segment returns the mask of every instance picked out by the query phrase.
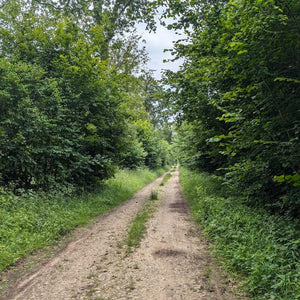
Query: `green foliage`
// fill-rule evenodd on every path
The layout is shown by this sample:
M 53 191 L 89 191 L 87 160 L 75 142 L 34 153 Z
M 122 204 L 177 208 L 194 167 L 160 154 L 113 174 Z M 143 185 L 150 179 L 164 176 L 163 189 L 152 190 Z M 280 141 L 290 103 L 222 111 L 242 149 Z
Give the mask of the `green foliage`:
M 212 143 L 208 142 L 208 140 L 216 131 L 213 129 L 208 129 L 202 122 L 194 121 L 192 122 L 183 122 L 177 131 L 178 133 L 175 149 L 178 159 L 180 163 L 193 169 L 199 169 L 203 171 L 212 172 L 223 166 L 225 160 L 223 155 L 219 153 L 221 148 Z
M 222 197 L 227 192 L 217 179 L 207 175 L 189 171 L 182 169 L 180 179 L 184 193 L 189 201 L 192 215 L 204 228 L 205 232 L 213 242 L 216 253 L 225 263 L 228 268 L 240 274 L 245 286 L 253 295 L 254 299 L 300 299 L 300 256 L 300 243 L 299 226 L 292 219 L 271 215 L 263 210 L 253 210 L 244 205 L 242 199 Z
M 118 171 L 115 177 L 107 180 L 100 186 L 99 191 L 75 197 L 68 197 L 64 194 L 54 191 L 53 194 L 38 193 L 31 191 L 23 192 L 21 197 L 9 192 L 5 192 L 1 189 L 0 200 L 0 271 L 2 271 L 8 266 L 13 264 L 22 257 L 38 249 L 54 243 L 57 238 L 75 228 L 76 226 L 86 224 L 91 218 L 103 214 L 130 197 L 146 184 L 154 180 L 157 176 L 162 174 L 165 170 L 150 171 L 146 169 L 141 169 L 134 171 Z
M 176 73 L 169 72 L 167 80 L 170 86 L 169 98 L 174 103 L 179 119 L 184 124 L 180 130 L 179 151 L 183 162 L 192 167 L 219 175 L 225 175 L 225 182 L 235 193 L 241 193 L 249 205 L 268 207 L 272 212 L 287 213 L 298 219 L 300 211 L 300 192 L 296 177 L 299 172 L 299 58 L 300 43 L 298 31 L 300 6 L 298 1 L 246 1 L 242 0 L 224 1 L 214 1 L 199 0 L 195 1 L 170 1 L 167 14 L 177 16 L 177 20 L 171 27 L 185 30 L 187 37 L 187 43 L 176 42 L 174 52 L 177 56 L 186 59 L 180 71 Z
M 1 65 L 2 93 L 7 95 L 2 98 L 1 104 L 5 108 L 0 120 L 1 132 L 1 172 L 4 185 L 12 184 L 18 188 L 40 187 L 48 188 L 54 183 L 62 183 L 66 182 L 83 185 L 91 181 L 95 178 L 107 178 L 110 174 L 112 169 L 111 165 L 115 157 L 114 153 L 118 151 L 118 141 L 122 132 L 122 118 L 118 106 L 118 102 L 111 98 L 109 108 L 105 105 L 106 99 L 98 96 L 93 96 L 101 86 L 94 81 L 94 88 L 89 84 L 90 99 L 80 91 L 89 87 L 80 87 L 77 79 L 72 85 L 80 89 L 72 94 L 66 91 L 66 87 L 61 87 L 58 82 L 66 78 L 45 78 L 45 71 L 40 67 L 27 63 L 19 63 L 15 64 L 6 62 Z M 110 82 L 102 90 L 110 89 Z M 72 74 L 68 73 L 67 77 L 69 82 Z M 78 76 L 72 73 L 73 80 Z M 60 64 L 66 63 L 65 57 Z M 98 127 L 92 127 L 92 122 Z M 84 76 L 81 71 L 79 77 Z M 87 68 L 86 72 L 91 73 Z M 87 80 L 83 81 L 88 84 Z
M 146 153 L 144 164 L 150 168 L 157 168 L 168 164 L 171 150 L 168 142 L 160 138 L 155 130 L 149 120 L 137 120 L 134 124 L 136 128 L 139 140 L 140 140 L 144 149 Z
M 165 165 L 168 145 L 156 138 L 155 129 L 150 123 L 147 135 L 154 137 L 148 142 L 137 130 L 134 123 L 137 119 L 150 120 L 144 106 L 146 95 L 143 87 L 145 80 L 142 76 L 138 78 L 133 74 L 143 67 L 147 59 L 145 50 L 139 48 L 139 37 L 134 33 L 126 38 L 122 35 L 122 30 L 127 30 L 139 20 L 147 19 L 150 25 L 155 8 L 154 4 L 137 1 L 116 1 L 94 1 L 93 5 L 88 5 L 83 1 L 24 1 L 5 2 L 0 13 L 0 140 L 0 185 L 15 192 L 19 189 L 49 190 L 54 189 L 67 190 L 72 186 L 83 189 L 89 188 L 97 182 L 112 177 L 117 167 L 136 168 L 144 165 L 155 167 Z M 153 11 L 148 10 L 148 4 L 152 7 Z M 152 145 L 158 150 L 151 149 Z

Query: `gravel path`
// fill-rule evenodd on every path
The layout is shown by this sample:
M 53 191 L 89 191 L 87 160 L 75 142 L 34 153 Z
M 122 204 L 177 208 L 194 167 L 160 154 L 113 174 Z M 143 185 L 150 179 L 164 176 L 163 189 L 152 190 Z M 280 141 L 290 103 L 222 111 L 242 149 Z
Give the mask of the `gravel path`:
M 186 202 L 181 193 L 178 169 L 164 187 L 159 187 L 161 177 L 141 190 L 133 197 L 107 215 L 102 218 L 80 238 L 72 242 L 56 256 L 30 274 L 22 277 L 16 282 L 15 286 L 6 291 L 0 299 L 28 300 L 32 299 L 47 300 L 86 299 L 105 299 L 110 300 L 133 299 L 144 300 L 214 299 L 224 300 L 229 299 L 236 299 L 233 292 L 235 285 L 219 273 L 208 253 L 208 244 L 199 229 L 190 219 Z M 147 225 L 147 231 L 141 245 L 128 254 L 124 245 L 131 222 L 147 200 L 154 189 L 159 190 L 158 196 L 159 200 L 155 201 L 156 211 Z

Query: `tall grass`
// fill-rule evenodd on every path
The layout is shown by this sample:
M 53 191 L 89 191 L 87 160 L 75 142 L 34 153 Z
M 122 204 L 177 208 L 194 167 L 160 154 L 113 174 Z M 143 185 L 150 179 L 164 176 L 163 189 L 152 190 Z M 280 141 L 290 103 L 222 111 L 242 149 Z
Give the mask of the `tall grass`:
M 57 238 L 73 229 L 77 226 L 87 224 L 94 217 L 102 214 L 115 207 L 130 197 L 142 187 L 162 174 L 165 170 L 150 171 L 146 169 L 141 169 L 134 171 L 127 170 L 118 172 L 115 177 L 106 181 L 97 192 L 87 194 L 75 197 L 51 196 L 43 194 L 31 193 L 21 196 L 5 193 L 0 194 L 0 272 L 9 266 L 13 264 L 19 259 L 38 249 L 54 243 Z
M 222 259 L 230 270 L 238 273 L 248 291 L 252 294 L 254 299 L 275 299 L 289 300 L 300 299 L 300 237 L 299 224 L 282 216 L 271 215 L 262 210 L 256 211 L 244 205 L 240 199 L 226 198 L 221 185 L 213 178 L 205 174 L 200 174 L 181 169 L 180 181 L 184 192 L 190 203 L 192 215 L 203 227 L 207 235 L 213 242 L 216 255 Z

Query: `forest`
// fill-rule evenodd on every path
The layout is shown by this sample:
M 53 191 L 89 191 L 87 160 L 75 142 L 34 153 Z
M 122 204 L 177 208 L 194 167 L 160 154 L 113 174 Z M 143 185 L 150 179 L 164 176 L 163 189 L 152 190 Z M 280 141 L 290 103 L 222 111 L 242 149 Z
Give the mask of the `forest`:
M 148 22 L 150 27 L 155 10 L 149 10 L 147 2 L 117 1 L 112 8 L 109 1 L 15 1 L 7 1 L 2 5 L 0 37 L 1 41 L 1 72 L 0 161 L 0 185 L 16 192 L 21 189 L 45 190 L 78 187 L 84 188 L 92 186 L 94 182 L 112 177 L 117 167 L 135 168 L 141 166 L 155 168 L 166 164 L 170 156 L 168 136 L 164 136 L 163 128 L 155 128 L 150 117 L 157 108 L 156 93 L 158 89 L 150 73 L 143 68 L 148 58 L 143 48 L 139 48 L 139 38 L 131 27 L 138 21 Z
M 186 181 L 194 179 L 201 173 L 214 182 L 215 189 L 222 192 L 219 196 L 227 199 L 229 207 L 243 207 L 248 213 L 261 212 L 267 223 L 282 224 L 281 228 L 274 229 L 277 248 L 272 251 L 285 248 L 284 257 L 292 249 L 293 259 L 288 262 L 289 270 L 278 271 L 271 256 L 257 259 L 269 261 L 270 268 L 285 277 L 282 284 L 273 281 L 263 272 L 252 281 L 252 293 L 266 299 L 300 299 L 300 235 L 300 166 L 299 143 L 300 121 L 300 2 L 296 0 L 152 0 L 90 0 L 8 0 L 0 2 L 0 205 L 1 217 L 12 210 L 15 203 L 33 198 L 43 200 L 46 194 L 72 195 L 94 191 L 104 181 L 114 177 L 121 170 L 156 169 L 180 163 Z M 178 71 L 165 71 L 161 81 L 156 81 L 147 67 L 149 57 L 135 28 L 138 23 L 145 23 L 148 31 L 155 31 L 157 13 L 161 14 L 160 22 L 170 30 L 183 34 L 170 50 L 175 60 L 182 59 L 183 63 Z M 215 214 L 211 222 L 216 222 L 219 209 L 210 207 L 202 217 L 204 226 L 210 226 L 209 213 Z M 238 270 L 244 275 L 253 273 L 253 265 Z M 257 288 L 262 279 L 269 282 L 269 294 L 263 292 L 267 285 Z M 200 184 L 195 182 L 191 190 Z M 195 205 L 197 212 L 202 209 Z
M 189 1 L 171 2 L 169 11 L 178 15 L 178 21 L 171 26 L 176 29 L 184 29 L 188 37 L 186 45 L 178 41 L 174 51 L 177 56 L 186 58 L 181 70 L 175 74 L 169 74 L 170 100 L 175 107 L 180 125 L 179 152 L 186 154 L 181 159 L 192 168 L 208 172 L 223 177 L 224 181 L 236 194 L 242 196 L 245 202 L 254 207 L 261 206 L 267 207 L 271 212 L 279 212 L 297 217 L 300 213 L 299 190 L 300 183 L 299 166 L 299 60 L 300 56 L 299 31 L 300 27 L 299 14 L 300 5 L 298 1 L 261 1 L 192 1 L 194 5 L 188 5 Z

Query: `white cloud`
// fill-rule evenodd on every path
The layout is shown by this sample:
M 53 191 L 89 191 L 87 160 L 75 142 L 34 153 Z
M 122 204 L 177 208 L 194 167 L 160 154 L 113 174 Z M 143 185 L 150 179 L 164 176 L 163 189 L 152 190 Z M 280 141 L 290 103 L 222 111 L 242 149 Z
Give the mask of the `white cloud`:
M 181 63 L 180 61 L 170 62 L 164 63 L 163 61 L 173 58 L 170 52 L 164 52 L 164 49 L 173 49 L 173 41 L 180 39 L 180 36 L 162 26 L 158 24 L 156 32 L 149 33 L 149 32 L 145 30 L 145 24 L 139 24 L 137 28 L 138 33 L 141 34 L 143 39 L 146 40 L 146 48 L 149 54 L 151 60 L 148 64 L 149 69 L 155 70 L 154 74 L 155 78 L 160 79 L 161 77 L 161 72 L 163 69 L 167 69 L 175 71 L 178 70 Z

